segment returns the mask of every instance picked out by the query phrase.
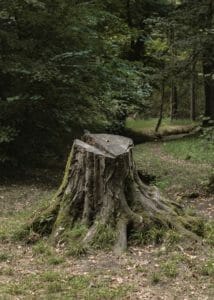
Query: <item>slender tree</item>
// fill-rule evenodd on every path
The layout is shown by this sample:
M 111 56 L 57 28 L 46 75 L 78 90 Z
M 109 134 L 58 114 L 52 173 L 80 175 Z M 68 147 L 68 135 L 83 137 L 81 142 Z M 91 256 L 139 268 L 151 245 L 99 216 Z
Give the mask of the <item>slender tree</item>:
M 192 67 L 191 79 L 190 86 L 191 99 L 190 100 L 190 119 L 193 121 L 197 120 L 196 119 L 196 72 L 195 68 L 196 64 L 197 63 L 193 62 Z

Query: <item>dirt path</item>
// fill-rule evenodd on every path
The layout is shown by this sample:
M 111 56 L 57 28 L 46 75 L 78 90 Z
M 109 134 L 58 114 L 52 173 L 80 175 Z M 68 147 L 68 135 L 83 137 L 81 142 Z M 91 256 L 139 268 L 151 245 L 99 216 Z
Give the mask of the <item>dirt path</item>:
M 205 216 L 211 219 L 214 218 L 214 195 L 207 195 L 203 193 L 202 194 L 193 192 L 193 193 L 189 195 L 190 197 L 187 196 L 186 203 L 190 204 L 193 208 L 194 207 Z M 156 143 L 155 147 L 151 148 L 153 155 L 157 156 L 164 162 L 169 162 L 174 165 L 177 165 L 192 169 L 197 169 L 200 171 L 201 168 L 209 170 L 212 168 L 209 164 L 201 163 L 197 163 L 186 160 L 178 159 L 167 153 L 163 151 L 160 143 Z M 185 192 L 183 196 L 185 197 Z
M 161 143 L 155 143 L 153 148 L 152 146 L 151 149 L 151 150 L 154 156 L 158 156 L 163 162 L 169 162 L 176 165 L 178 164 L 181 166 L 189 167 L 194 168 L 198 168 L 200 169 L 202 167 L 209 170 L 212 167 L 208 164 L 204 163 L 194 163 L 188 160 L 184 160 L 176 158 L 173 156 L 165 152 L 164 153 L 161 145 L 163 144 Z
M 158 143 L 147 143 L 136 146 L 134 153 L 136 162 L 140 170 L 144 170 L 148 174 L 154 175 L 156 184 L 171 198 L 181 202 L 186 205 L 190 205 L 194 210 L 194 208 L 206 217 L 210 219 L 214 218 L 214 196 L 206 192 L 206 186 L 209 176 L 214 168 L 210 165 L 205 163 L 198 163 L 187 160 L 178 159 L 164 151 L 163 143 L 156 142 Z
M 192 193 L 183 191 L 185 192 L 179 194 L 184 197 L 186 203 L 197 209 L 200 212 L 206 217 L 210 219 L 214 219 L 214 195 L 208 195 L 202 191 L 200 192 L 195 192 L 193 191 Z M 192 162 L 188 160 L 184 160 L 176 158 L 173 156 L 163 151 L 161 143 L 155 143 L 150 149 L 152 155 L 157 157 L 164 163 L 169 163 L 173 166 L 175 167 L 179 166 L 184 168 L 188 168 L 196 170 L 196 169 L 200 172 L 201 169 L 207 169 L 209 172 L 212 168 L 209 164 Z

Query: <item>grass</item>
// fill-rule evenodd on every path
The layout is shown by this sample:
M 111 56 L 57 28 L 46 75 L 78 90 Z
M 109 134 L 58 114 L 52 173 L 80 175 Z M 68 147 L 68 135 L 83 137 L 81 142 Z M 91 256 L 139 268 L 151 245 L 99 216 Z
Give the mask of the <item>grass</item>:
M 156 284 L 158 284 L 161 280 L 161 273 L 159 272 L 154 272 L 153 274 L 152 272 L 151 279 L 151 283 L 155 285 Z
M 17 239 L 15 238 L 18 237 L 18 233 L 17 229 L 22 227 L 21 226 L 26 222 L 30 215 L 29 213 L 23 212 L 16 212 L 18 213 L 8 216 L 7 215 L 4 219 L 4 222 L 1 222 L 0 225 L 0 241 L 2 242 L 13 239 Z
M 184 159 L 187 155 L 191 155 L 191 150 L 194 144 L 197 150 L 202 140 L 196 138 L 194 139 L 189 139 L 177 141 L 170 141 L 166 143 L 148 143 L 137 145 L 134 150 L 134 156 L 138 169 L 143 170 L 147 173 L 155 176 L 155 183 L 161 190 L 172 190 L 174 193 L 187 190 L 191 191 L 204 189 L 204 187 L 208 182 L 214 168 L 208 163 L 213 159 L 214 162 L 214 152 L 206 150 L 207 155 L 201 151 L 201 155 L 199 155 L 197 159 L 201 161 L 201 165 L 195 160 L 191 159 L 187 161 Z M 178 162 L 176 157 L 171 149 L 179 153 L 180 159 Z M 189 152 L 185 152 L 188 148 Z M 185 144 L 185 147 L 181 146 Z
M 0 277 L 1 275 L 4 276 L 13 276 L 14 275 L 14 271 L 13 268 L 9 267 L 3 267 L 5 268 L 1 268 L 0 271 Z
M 126 122 L 126 128 L 131 129 L 138 132 L 141 131 L 149 132 L 154 131 L 158 120 L 157 118 L 143 119 L 139 119 L 135 120 L 130 118 L 128 118 Z M 166 119 L 163 119 L 160 129 L 163 130 L 169 129 L 170 128 L 174 128 L 179 126 L 196 125 L 198 124 L 195 122 L 193 122 L 187 119 L 175 120 L 172 123 L 171 120 L 168 118 L 164 118 Z
M 167 153 L 178 159 L 189 160 L 192 162 L 199 163 L 209 163 L 214 165 L 214 146 L 210 145 L 206 145 L 208 144 L 203 140 L 199 138 L 189 138 L 187 139 L 177 140 L 169 142 L 163 144 L 163 150 Z
M 115 243 L 116 236 L 117 234 L 115 228 L 114 228 L 110 225 L 104 225 L 100 223 L 97 224 L 97 229 L 96 234 L 94 238 L 93 247 L 96 249 L 107 249 L 112 245 Z
M 88 252 L 88 248 L 86 246 L 76 243 L 72 244 L 72 242 L 70 243 L 69 244 L 67 252 L 67 256 L 72 256 L 78 258 L 79 258 L 87 254 Z
M 59 281 L 60 279 L 60 274 L 56 272 L 52 271 L 48 271 L 42 274 L 42 280 L 46 282 L 50 282 Z
M 214 277 L 214 259 L 212 258 L 213 259 L 208 259 L 203 265 L 201 269 L 201 274 L 205 276 L 207 276 Z
M 115 258 L 109 251 L 104 253 L 98 248 L 105 248 L 115 241 L 114 229 L 109 225 L 104 228 L 100 224 L 94 247 L 97 253 L 79 246 L 78 242 L 88 229 L 79 224 L 71 230 L 66 232 L 64 237 L 68 242 L 67 252 L 63 250 L 64 244 L 56 245 L 58 252 L 44 239 L 33 245 L 20 243 L 18 235 L 15 241 L 12 239 L 16 234 L 19 227 L 26 222 L 33 210 L 40 206 L 40 201 L 33 201 L 25 207 L 13 211 L 13 207 L 30 198 L 31 188 L 25 194 L 20 188 L 20 196 L 15 188 L 9 195 L 5 200 L 6 205 L 11 198 L 10 209 L 1 209 L 0 220 L 0 274 L 1 278 L 0 293 L 0 298 L 5 299 L 17 298 L 24 299 L 38 298 L 45 299 L 85 299 L 89 300 L 112 299 L 136 299 L 144 296 L 145 291 L 151 290 L 148 298 L 155 297 L 161 294 L 165 297 L 165 290 L 171 294 L 181 298 L 190 296 L 189 285 L 197 290 L 196 299 L 202 299 L 204 293 L 208 293 L 214 271 L 213 259 L 207 254 L 214 244 L 214 225 L 211 221 L 204 226 L 204 243 L 196 254 L 191 248 L 197 245 L 183 245 L 182 237 L 172 229 L 166 232 L 160 228 L 153 228 L 145 235 L 138 232 L 133 237 L 138 245 L 150 244 L 140 248 L 133 244 L 129 252 L 119 258 Z M 191 159 L 185 160 L 187 154 L 182 154 L 185 149 L 192 149 L 189 145 L 197 146 L 199 140 L 185 140 L 185 147 L 179 145 L 181 141 L 176 143 L 168 142 L 167 145 L 151 143 L 139 145 L 134 151 L 134 155 L 137 162 L 138 168 L 145 170 L 148 174 L 154 174 L 156 178 L 156 183 L 165 190 L 172 189 L 174 199 L 178 191 L 194 190 L 196 188 L 202 189 L 204 184 L 213 168 L 199 163 L 192 153 Z M 202 163 L 208 164 L 208 157 L 199 153 Z M 75 257 L 65 257 L 66 253 Z M 179 159 L 182 163 L 177 163 L 177 154 Z M 179 286 L 180 294 L 175 291 Z M 176 155 L 176 147 L 180 148 Z M 87 254 L 87 256 L 79 258 L 83 254 Z M 163 245 L 156 245 L 163 241 Z M 205 286 L 207 291 L 201 289 Z M 196 277 L 191 276 L 194 272 Z M 175 282 L 180 284 L 174 286 Z
M 2 262 L 6 261 L 10 259 L 10 255 L 9 254 L 4 252 L 0 252 L 0 262 Z
M 41 240 L 42 241 L 38 241 L 35 245 L 32 246 L 32 251 L 34 255 L 41 255 L 41 254 L 46 256 L 50 256 L 52 254 L 52 250 L 50 246 L 45 241 Z
M 59 265 L 63 263 L 64 262 L 64 258 L 63 257 L 55 256 L 57 255 L 49 257 L 47 263 L 50 265 Z
M 53 195 L 53 189 L 49 192 L 45 192 L 45 197 L 43 197 L 43 193 L 41 191 L 37 193 L 39 195 L 35 202 L 32 203 L 30 207 L 24 209 L 16 210 L 17 209 L 10 210 L 11 203 L 8 204 L 9 209 L 5 210 L 3 217 L 3 221 L 0 222 L 0 242 L 11 240 L 15 242 L 19 241 L 24 239 L 26 235 L 26 231 L 23 226 L 27 223 L 32 216 L 34 212 L 42 209 L 42 208 L 47 206 L 49 202 Z M 17 196 L 17 191 L 13 189 L 13 193 L 9 194 L 9 196 L 5 197 L 5 202 L 18 201 Z M 26 197 L 30 197 L 23 194 L 22 196 L 26 202 Z M 38 197 L 42 195 L 42 198 Z M 27 188 L 25 186 L 25 191 Z M 29 189 L 31 193 L 31 189 L 29 188 Z
M 205 226 L 205 238 L 206 242 L 212 246 L 214 246 L 214 222 L 213 220 L 208 222 L 207 222 Z
M 161 270 L 162 272 L 166 277 L 171 278 L 175 278 L 178 274 L 179 273 L 178 270 L 178 264 L 176 260 L 170 260 L 168 261 L 163 264 L 162 263 Z
M 11 281 L 3 286 L 0 286 L 0 295 L 6 295 L 31 297 L 35 294 L 39 299 L 41 295 L 43 299 L 47 299 L 51 296 L 58 299 L 92 299 L 90 300 L 99 299 L 120 299 L 132 290 L 132 286 L 125 286 L 111 287 L 110 283 L 100 277 L 97 277 L 95 274 L 91 273 L 91 275 L 74 275 L 70 276 L 62 271 L 60 273 L 49 270 L 40 275 L 36 275 L 24 276 L 19 282 L 15 282 Z
M 132 231 L 131 234 L 130 239 L 130 243 L 133 243 L 137 245 L 141 246 L 149 244 L 157 245 L 163 242 L 165 234 L 166 236 L 167 230 L 168 229 L 161 227 L 163 228 L 154 227 L 149 228 L 151 229 L 141 231 L 137 230 L 138 231 Z
M 68 230 L 66 230 L 63 234 L 63 241 L 66 243 L 67 247 L 67 256 L 80 257 L 87 254 L 88 250 L 86 246 L 82 245 L 80 242 L 83 236 L 85 236 L 86 232 L 87 232 L 87 228 L 85 225 L 77 223 L 72 229 Z
M 159 269 L 151 273 L 150 279 L 152 284 L 154 285 L 159 283 L 163 281 L 170 280 L 174 279 L 179 276 L 181 264 L 186 262 L 186 259 L 184 255 L 178 252 L 171 252 L 170 250 L 169 255 L 169 256 L 164 257 L 160 257 L 160 260 Z

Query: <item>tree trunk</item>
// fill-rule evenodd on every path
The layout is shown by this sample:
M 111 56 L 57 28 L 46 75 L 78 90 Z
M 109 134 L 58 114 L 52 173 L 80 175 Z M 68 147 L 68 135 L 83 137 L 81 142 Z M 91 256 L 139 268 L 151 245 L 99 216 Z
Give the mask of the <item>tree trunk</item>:
M 214 120 L 214 76 L 214 63 L 210 61 L 204 61 L 203 67 L 204 73 L 204 78 L 205 96 L 205 117 L 207 117 L 213 120 Z
M 213 120 L 214 120 L 214 57 L 213 59 L 214 53 L 214 45 L 213 40 L 211 34 L 208 37 L 207 40 L 204 46 L 203 61 L 204 82 L 205 92 L 205 117 L 209 118 Z M 206 25 L 209 30 L 211 30 L 213 26 L 214 22 L 214 17 L 213 19 L 214 11 L 214 5 L 212 0 L 209 1 L 209 2 L 207 14 Z M 209 124 L 205 124 L 203 125 L 207 125 Z
M 178 104 L 177 89 L 176 82 L 175 84 L 176 79 L 175 74 L 176 56 L 175 39 L 175 30 L 174 26 L 171 26 L 170 31 L 170 36 L 169 40 L 171 49 L 171 66 L 173 70 L 172 75 L 171 73 L 172 78 L 171 83 L 171 93 L 170 97 L 171 111 L 170 113 L 171 121 L 177 118 L 178 110 Z M 172 4 L 174 4 L 174 0 L 172 2 Z
M 190 119 L 193 121 L 197 120 L 196 119 L 196 80 L 195 67 L 195 63 L 194 61 L 192 66 L 191 83 L 191 93 L 190 110 Z
M 178 101 L 177 92 L 177 88 L 174 82 L 175 81 L 172 81 L 171 86 L 171 121 L 177 118 L 178 116 Z
M 190 234 L 189 228 L 191 227 L 192 217 L 187 219 L 182 208 L 175 202 L 164 199 L 160 194 L 157 188 L 145 185 L 141 180 L 135 166 L 132 155 L 133 143 L 131 139 L 120 136 L 103 134 L 87 134 L 83 136 L 83 141 L 75 140 L 67 164 L 63 181 L 61 186 L 52 201 L 49 207 L 38 213 L 27 225 L 27 230 L 38 235 L 49 235 L 53 241 L 62 242 L 66 232 L 71 231 L 77 226 L 83 226 L 85 229 L 78 238 L 78 244 L 86 247 L 93 245 L 104 235 L 108 240 L 109 244 L 113 244 L 117 252 L 124 251 L 127 247 L 127 242 L 131 231 L 126 228 L 142 232 L 146 232 L 150 227 L 155 226 L 159 228 L 173 228 L 178 230 L 185 234 Z M 112 236 L 106 235 L 111 227 Z M 197 239 L 196 235 L 191 233 L 192 236 Z
M 159 117 L 155 130 L 156 134 L 158 131 L 160 126 L 161 126 L 163 115 L 164 102 L 165 92 L 165 84 L 163 80 L 162 85 L 161 94 L 161 98 L 160 113 Z

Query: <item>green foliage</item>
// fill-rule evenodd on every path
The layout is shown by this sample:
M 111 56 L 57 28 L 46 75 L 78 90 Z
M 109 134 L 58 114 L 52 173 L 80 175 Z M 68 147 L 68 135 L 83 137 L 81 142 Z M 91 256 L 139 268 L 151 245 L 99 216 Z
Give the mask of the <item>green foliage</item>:
M 85 235 L 87 231 L 88 230 L 86 226 L 82 224 L 77 224 L 70 230 L 66 230 L 63 234 L 63 239 L 64 241 L 67 245 L 67 255 L 69 256 L 80 257 L 87 254 L 88 250 L 88 248 L 81 243 L 82 239 Z
M 211 118 L 206 118 L 207 124 L 207 126 L 205 127 L 203 127 L 203 131 L 201 137 L 203 138 L 204 142 L 207 146 L 209 148 L 214 151 L 214 120 L 209 119 Z M 203 121 L 205 119 L 204 117 Z
M 97 224 L 97 229 L 96 234 L 93 240 L 93 247 L 97 249 L 103 249 L 111 247 L 115 242 L 117 232 L 116 234 L 116 232 L 115 228 L 114 228 L 110 225 L 104 225 L 100 223 Z
M 48 271 L 42 274 L 42 279 L 46 282 L 54 282 L 60 279 L 60 274 L 57 272 L 52 271 Z
M 164 237 L 167 231 L 167 228 L 156 226 L 154 224 L 150 225 L 148 224 L 147 228 L 145 227 L 142 231 L 138 230 L 132 230 L 130 234 L 130 238 L 132 242 L 136 243 L 138 245 L 142 245 L 151 244 L 151 243 L 155 245 L 162 243 L 164 239 Z M 150 227 L 151 225 L 151 229 Z
M 205 238 L 206 242 L 212 246 L 214 246 L 214 221 L 210 221 L 206 223 L 205 226 Z
M 50 256 L 48 259 L 48 264 L 51 265 L 58 265 L 64 262 L 64 261 L 63 257 L 55 256 Z
M 7 261 L 10 257 L 7 253 L 3 252 L 1 252 L 0 255 L 0 262 Z
M 208 260 L 204 263 L 204 264 L 201 269 L 201 274 L 205 276 L 209 276 L 214 277 L 214 259 L 210 259 Z
M 170 141 L 166 143 L 155 144 L 153 143 L 147 143 L 136 146 L 134 150 L 134 158 L 137 164 L 138 169 L 143 169 L 147 173 L 156 176 L 156 184 L 165 190 L 171 187 L 176 191 L 183 190 L 187 190 L 196 191 L 200 186 L 200 189 L 204 188 L 204 182 L 208 182 L 208 178 L 212 172 L 212 166 L 207 164 L 213 156 L 213 152 L 207 152 L 201 150 L 201 139 L 185 139 L 187 140 L 174 141 Z M 190 149 L 194 149 L 196 161 L 190 160 L 189 164 L 184 160 L 187 154 L 189 154 Z M 196 163 L 200 160 L 202 164 Z M 179 158 L 179 164 L 177 158 Z M 157 151 L 157 146 L 159 146 Z
M 40 163 L 55 159 L 61 159 L 65 152 L 65 147 L 71 143 L 71 139 L 80 136 L 85 128 L 98 132 L 102 130 L 109 130 L 115 132 L 120 132 L 124 126 L 125 117 L 130 109 L 143 109 L 145 101 L 151 90 L 148 84 L 143 80 L 142 63 L 131 63 L 121 55 L 125 46 L 129 47 L 132 32 L 119 12 L 119 7 L 124 8 L 121 1 L 117 1 L 122 5 L 110 7 L 98 1 L 92 3 L 87 1 L 76 2 L 54 0 L 50 1 L 15 1 L 1 1 L 0 25 L 1 23 L 0 37 L 0 163 L 11 162 Z
M 162 264 L 161 269 L 164 275 L 170 278 L 173 278 L 177 276 L 178 274 L 178 265 L 176 261 L 176 260 L 171 259 L 173 260 L 170 260 L 166 262 L 167 263 Z
M 40 255 L 42 254 L 43 255 L 50 256 L 52 254 L 51 247 L 46 243 L 48 242 L 41 241 L 37 242 L 34 246 L 33 244 L 32 251 L 34 255 Z
M 167 153 L 171 154 L 175 157 L 181 159 L 185 159 L 187 158 L 193 162 L 202 162 L 213 163 L 214 161 L 214 154 L 213 147 L 208 145 L 209 144 L 205 143 L 203 139 L 195 138 L 191 138 L 187 139 L 184 139 L 180 141 L 172 141 L 168 143 L 164 143 L 164 149 Z
M 161 281 L 161 273 L 160 272 L 158 273 L 159 272 L 154 272 L 153 274 L 152 272 L 151 279 L 152 284 L 156 285 L 157 284 Z
M 68 230 L 66 230 L 63 234 L 63 239 L 66 241 L 76 241 L 80 239 L 85 235 L 87 231 L 87 227 L 85 225 L 81 224 L 79 224 L 77 223 L 72 229 Z
M 88 253 L 88 249 L 87 247 L 82 245 L 79 243 L 70 243 L 67 253 L 68 257 L 69 256 L 77 257 L 78 258 L 83 256 L 87 254 Z
M 181 240 L 182 237 L 180 233 L 174 230 L 168 230 L 168 232 L 166 234 L 165 238 L 165 242 L 167 245 L 168 246 L 172 246 L 178 244 Z
M 45 0 L 36 1 L 2 0 L 0 6 L 0 149 L 0 165 L 35 164 L 40 165 L 58 161 L 62 161 L 73 139 L 82 135 L 84 128 L 96 132 L 106 131 L 116 133 L 123 133 L 126 117 L 130 114 L 137 112 L 157 115 L 160 86 L 164 80 L 167 100 L 170 92 L 172 77 L 180 89 L 181 98 L 188 94 L 189 84 L 183 84 L 183 77 L 188 82 L 192 75 L 192 63 L 196 65 L 196 74 L 202 73 L 200 61 L 206 66 L 212 63 L 213 33 L 212 27 L 208 21 L 210 17 L 209 1 L 189 0 L 174 2 L 163 0 L 116 1 L 110 0 L 104 2 L 100 0 L 91 1 Z M 180 114 L 189 116 L 189 98 L 185 96 L 180 109 Z M 203 79 L 197 80 L 200 98 L 204 97 L 202 91 Z M 213 70 L 205 76 L 207 83 Z M 169 107 L 168 102 L 164 111 L 168 114 Z M 198 110 L 203 111 L 201 99 Z

